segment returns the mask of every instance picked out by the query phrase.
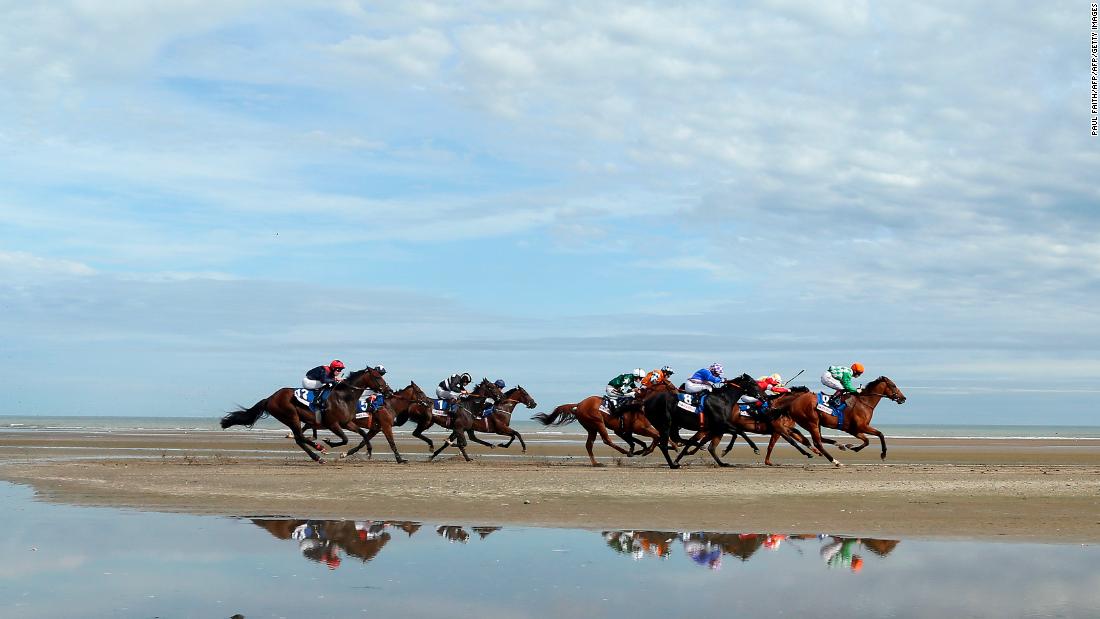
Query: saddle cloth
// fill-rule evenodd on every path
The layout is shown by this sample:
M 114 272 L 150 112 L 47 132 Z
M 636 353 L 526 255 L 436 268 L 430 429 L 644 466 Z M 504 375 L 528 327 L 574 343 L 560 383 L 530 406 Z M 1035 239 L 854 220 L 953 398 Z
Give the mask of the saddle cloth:
M 312 409 L 312 405 L 317 394 L 317 392 L 303 388 L 299 388 L 294 390 L 293 394 L 296 400 L 302 404 Z
M 830 396 L 822 392 L 818 392 L 818 398 L 817 409 L 824 413 L 835 416 L 842 414 L 846 407 L 846 402 L 841 402 L 834 410 L 829 404 Z
M 384 396 L 376 393 L 364 393 L 358 401 L 357 408 L 356 419 L 369 418 L 371 414 L 383 406 L 385 402 Z
M 700 412 L 706 399 L 707 394 L 704 392 L 699 394 L 691 394 L 681 393 L 677 394 L 678 401 L 677 405 L 684 410 L 695 413 Z

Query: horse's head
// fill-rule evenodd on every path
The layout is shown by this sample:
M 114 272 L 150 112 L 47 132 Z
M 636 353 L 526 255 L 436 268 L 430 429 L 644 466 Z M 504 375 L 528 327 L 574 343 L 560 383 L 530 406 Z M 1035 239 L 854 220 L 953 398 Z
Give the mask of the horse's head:
M 906 402 L 906 397 L 891 379 L 885 376 L 880 376 L 866 385 L 863 389 L 861 393 L 878 395 L 894 401 L 899 404 Z
M 743 374 L 732 379 L 726 380 L 726 384 L 734 386 L 741 390 L 743 394 L 759 399 L 763 399 L 764 395 L 756 380 L 747 374 Z
M 430 399 L 424 391 L 413 381 L 411 381 L 409 386 L 406 388 L 410 390 L 411 395 L 421 402 L 430 405 Z
M 358 387 L 363 387 L 382 394 L 387 397 L 392 396 L 393 392 L 384 378 L 385 371 L 381 366 L 373 367 L 368 367 L 363 370 L 357 372 L 353 372 L 349 377 L 348 382 Z M 352 382 L 354 378 L 358 382 Z
M 527 406 L 527 408 L 532 409 L 538 406 L 536 402 L 525 389 L 517 385 L 503 395 L 503 400 L 511 400 Z
M 393 397 L 407 400 L 413 404 L 419 404 L 430 407 L 431 403 L 427 396 L 415 382 L 410 382 L 409 385 L 394 392 Z
M 484 378 L 472 392 L 475 395 L 482 396 L 486 398 L 492 399 L 496 402 L 500 402 L 504 399 L 502 392 L 498 386 L 486 378 Z

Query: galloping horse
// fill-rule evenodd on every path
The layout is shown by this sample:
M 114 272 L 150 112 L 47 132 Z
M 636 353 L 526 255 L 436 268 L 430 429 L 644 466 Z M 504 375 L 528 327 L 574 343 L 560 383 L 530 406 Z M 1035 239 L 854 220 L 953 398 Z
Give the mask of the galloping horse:
M 772 402 L 771 411 L 772 416 L 787 415 L 810 433 L 814 446 L 836 466 L 841 466 L 840 462 L 827 453 L 823 447 L 820 426 L 841 430 L 862 440 L 862 444 L 858 446 L 846 445 L 840 446 L 840 450 L 860 451 L 870 443 L 865 433 L 877 435 L 881 444 L 881 459 L 885 459 L 887 451 L 884 435 L 870 424 L 874 409 L 883 397 L 902 405 L 907 398 L 888 377 L 880 376 L 866 385 L 859 393 L 845 395 L 847 406 L 843 416 L 843 423 L 839 422 L 837 416 L 820 412 L 817 408 L 817 395 L 803 387 L 794 388 L 791 393 L 782 395 Z M 825 438 L 825 442 L 835 442 Z
M 667 379 L 661 383 L 640 391 L 635 401 L 621 406 L 617 419 L 611 418 L 600 411 L 603 396 L 590 396 L 575 404 L 565 404 L 557 407 L 552 412 L 535 415 L 534 419 L 547 426 L 552 425 L 558 426 L 577 421 L 589 432 L 586 447 L 592 466 L 604 466 L 594 459 L 593 446 L 596 435 L 600 436 L 604 443 L 621 453 L 632 458 L 636 444 L 644 445 L 643 442 L 635 440 L 632 435 L 636 433 L 655 440 L 638 454 L 642 456 L 648 455 L 656 447 L 659 434 L 646 418 L 641 409 L 644 400 L 660 393 L 675 392 L 677 388 Z M 630 445 L 630 451 L 623 449 L 611 441 L 607 431 L 609 427 Z
M 739 406 L 734 406 L 730 412 L 730 422 L 745 431 L 763 435 L 767 435 L 771 437 L 765 457 L 765 464 L 769 466 L 776 466 L 770 459 L 777 440 L 781 436 L 807 458 L 812 458 L 813 454 L 803 449 L 800 443 L 815 451 L 808 439 L 798 431 L 793 420 L 785 415 L 774 419 L 759 418 L 741 414 Z M 731 451 L 739 435 L 734 434 L 728 445 L 720 456 L 725 456 Z M 702 447 L 695 447 L 686 455 L 692 455 Z M 697 440 L 702 433 L 696 433 L 691 440 Z M 711 442 L 716 444 L 722 437 L 715 437 Z
M 468 439 L 491 448 L 496 446 L 474 436 L 474 432 L 492 433 L 510 437 L 506 443 L 499 444 L 500 447 L 508 448 L 518 437 L 524 454 L 527 448 L 521 434 L 509 427 L 513 410 L 517 404 L 524 404 L 530 410 L 537 406 L 536 402 L 525 389 L 518 385 L 503 393 L 501 400 L 496 400 L 492 412 L 489 416 L 476 418 L 472 427 L 467 431 Z
M 725 382 L 707 394 L 701 414 L 687 411 L 679 407 L 677 393 L 660 393 L 642 403 L 645 415 L 659 434 L 657 442 L 670 468 L 679 468 L 679 462 L 691 446 L 711 442 L 708 451 L 719 466 L 731 466 L 719 458 L 716 452 L 716 443 L 711 440 L 725 433 L 740 434 L 754 450 L 759 452 L 755 445 L 742 428 L 731 424 L 730 411 L 735 408 L 740 397 L 745 394 L 761 399 L 762 393 L 756 381 L 750 375 L 745 374 Z M 690 439 L 673 462 L 668 451 L 669 436 L 678 432 L 679 428 L 701 431 L 703 443 Z
M 456 410 L 449 414 L 432 413 L 432 418 L 434 423 L 452 430 L 451 434 L 442 446 L 429 456 L 429 462 L 450 445 L 456 444 L 466 461 L 471 461 L 465 450 L 467 443 L 465 435 L 473 427 L 475 418 L 479 416 L 484 407 L 484 402 L 490 398 L 499 403 L 504 398 L 501 389 L 484 377 L 480 384 L 472 391 L 470 396 L 460 400 Z
M 404 462 L 397 449 L 392 430 L 396 416 L 414 406 L 425 406 L 430 408 L 430 400 L 414 381 L 409 385 L 384 398 L 384 404 L 370 414 L 370 429 L 364 442 L 339 457 L 343 458 L 353 455 L 365 445 L 368 459 L 372 457 L 372 448 L 370 441 L 379 431 L 383 433 L 399 462 Z
M 365 444 L 368 433 L 355 422 L 355 413 L 359 397 L 368 388 L 388 396 L 393 393 L 383 377 L 382 371 L 377 368 L 368 367 L 351 373 L 345 380 L 336 384 L 328 397 L 326 409 L 319 423 L 315 413 L 296 399 L 293 394 L 295 389 L 287 387 L 282 388 L 247 409 L 241 407 L 226 414 L 219 423 L 223 429 L 238 425 L 246 425 L 250 427 L 266 413 L 290 428 L 296 444 L 316 462 L 323 465 L 324 460 L 310 448 L 321 450 L 321 446 L 306 439 L 302 430 L 303 426 L 327 429 L 341 439 L 337 442 L 323 439 L 331 448 L 349 443 L 344 428 L 362 435 Z M 399 462 L 403 461 L 394 448 Z

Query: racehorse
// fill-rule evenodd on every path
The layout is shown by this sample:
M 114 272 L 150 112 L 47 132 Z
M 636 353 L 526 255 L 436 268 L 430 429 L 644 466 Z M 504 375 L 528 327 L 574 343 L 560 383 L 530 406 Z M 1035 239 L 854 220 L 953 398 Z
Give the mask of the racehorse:
M 283 387 L 247 409 L 241 407 L 228 413 L 222 418 L 220 424 L 223 429 L 238 425 L 245 425 L 250 427 L 266 413 L 290 428 L 296 444 L 316 462 L 322 464 L 326 461 L 310 448 L 323 450 L 319 444 L 308 441 L 303 434 L 302 426 L 327 429 L 338 437 L 339 442 L 323 439 L 331 448 L 349 443 L 344 428 L 362 435 L 365 444 L 368 433 L 355 422 L 355 415 L 358 399 L 366 388 L 388 396 L 393 393 L 383 377 L 383 370 L 369 367 L 351 373 L 347 378 L 334 386 L 327 399 L 326 409 L 319 422 L 316 414 L 294 397 L 295 388 Z M 394 448 L 399 462 L 403 461 Z
M 763 435 L 771 436 L 765 458 L 765 464 L 769 466 L 776 466 L 771 460 L 771 454 L 780 435 L 807 458 L 811 458 L 815 455 L 803 449 L 800 443 L 815 451 L 808 439 L 798 431 L 793 420 L 785 415 L 772 419 L 761 416 L 757 417 L 742 414 L 739 406 L 734 406 L 730 412 L 730 422 L 745 431 Z M 739 435 L 734 434 L 728 445 L 720 456 L 725 456 L 731 451 Z M 686 454 L 691 455 L 697 452 L 701 447 L 695 447 Z M 711 442 L 717 444 L 721 437 L 714 437 Z M 702 433 L 696 433 L 691 440 L 697 440 Z
M 743 374 L 735 378 L 724 381 L 722 385 L 708 392 L 701 413 L 687 411 L 680 407 L 676 393 L 659 393 L 643 402 L 644 414 L 659 433 L 657 442 L 670 468 L 679 468 L 679 461 L 693 445 L 702 445 L 710 441 L 708 451 L 719 466 L 731 466 L 719 458 L 715 450 L 717 444 L 711 440 L 725 433 L 735 433 L 741 435 L 758 454 L 758 449 L 742 428 L 730 423 L 730 413 L 742 395 L 749 395 L 760 399 L 763 395 L 757 382 L 749 375 Z M 674 462 L 668 452 L 669 437 L 678 432 L 679 428 L 701 431 L 703 443 L 690 438 Z
M 372 457 L 372 446 L 370 441 L 379 431 L 383 433 L 399 462 L 405 461 L 399 454 L 393 435 L 394 417 L 414 406 L 425 406 L 430 408 L 430 400 L 414 381 L 409 385 L 384 398 L 384 402 L 382 406 L 370 413 L 369 425 L 370 429 L 364 442 L 340 456 L 341 459 L 353 455 L 363 447 L 367 447 L 367 455 L 368 459 Z
M 484 403 L 488 399 L 498 402 L 504 398 L 501 389 L 484 377 L 480 384 L 466 397 L 459 400 L 456 410 L 452 411 L 448 414 L 432 412 L 432 420 L 436 424 L 452 430 L 451 434 L 441 447 L 432 453 L 428 460 L 431 461 L 450 445 L 456 444 L 465 460 L 471 461 L 465 450 L 467 443 L 465 435 L 473 427 L 475 418 L 484 408 Z
M 507 448 L 518 438 L 524 453 L 526 452 L 526 446 L 523 438 L 519 432 L 510 428 L 510 422 L 513 410 L 517 404 L 524 404 L 530 410 L 537 406 L 536 402 L 525 389 L 518 385 L 503 393 L 501 400 L 496 400 L 490 416 L 476 418 L 472 426 L 467 432 L 469 439 L 475 442 L 493 448 L 497 446 L 475 437 L 474 432 L 492 433 L 510 437 L 506 443 L 500 443 L 499 447 Z
M 662 383 L 640 390 L 636 399 L 632 402 L 620 405 L 617 418 L 612 418 L 600 411 L 602 396 L 590 396 L 575 404 L 565 404 L 557 407 L 550 413 L 541 413 L 533 417 L 544 425 L 563 425 L 577 420 L 588 432 L 586 447 L 592 466 L 604 466 L 594 459 L 593 446 L 596 435 L 600 436 L 604 443 L 628 457 L 635 455 L 634 449 L 635 445 L 644 445 L 644 442 L 633 439 L 635 433 L 655 439 L 652 443 L 638 453 L 642 456 L 648 455 L 656 447 L 659 434 L 646 418 L 641 409 L 641 402 L 660 393 L 675 392 L 676 386 L 666 379 Z M 609 427 L 629 444 L 630 451 L 623 449 L 611 441 L 607 431 Z
M 810 433 L 814 446 L 836 466 L 841 466 L 840 462 L 825 451 L 822 442 L 837 443 L 830 439 L 822 439 L 820 431 L 821 426 L 840 430 L 861 439 L 862 444 L 857 446 L 848 445 L 838 446 L 842 450 L 848 449 L 859 452 L 870 443 L 865 433 L 877 435 L 881 444 L 881 459 L 885 459 L 887 450 L 884 434 L 870 425 L 875 407 L 884 397 L 902 405 L 907 398 L 888 377 L 880 376 L 867 384 L 860 392 L 842 396 L 847 405 L 840 423 L 837 416 L 819 411 L 817 407 L 817 395 L 804 387 L 798 387 L 772 401 L 770 414 L 774 417 L 786 414 Z

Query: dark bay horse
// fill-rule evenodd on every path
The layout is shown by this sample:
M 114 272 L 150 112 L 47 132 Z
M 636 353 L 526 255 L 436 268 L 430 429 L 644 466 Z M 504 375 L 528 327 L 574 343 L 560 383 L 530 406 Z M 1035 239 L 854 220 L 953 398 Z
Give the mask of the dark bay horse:
M 779 437 L 783 438 L 793 446 L 803 455 L 810 459 L 815 455 L 803 449 L 802 444 L 815 451 L 808 439 L 797 430 L 795 422 L 787 416 L 783 416 L 773 419 L 762 416 L 750 416 L 741 413 L 740 406 L 734 406 L 730 413 L 730 422 L 746 432 L 771 436 L 765 458 L 765 464 L 769 466 L 777 466 L 770 460 L 775 445 Z M 728 445 L 721 455 L 725 456 L 731 451 L 739 435 L 734 434 Z M 694 447 L 687 455 L 695 454 L 701 447 Z M 691 440 L 698 440 L 702 433 L 696 433 Z M 717 443 L 721 437 L 715 437 L 711 443 Z
M 885 459 L 887 451 L 884 435 L 870 424 L 875 408 L 883 397 L 901 404 L 907 399 L 889 377 L 881 376 L 866 385 L 859 393 L 844 396 L 847 406 L 844 412 L 843 424 L 839 424 L 837 416 L 823 413 L 817 409 L 817 395 L 804 387 L 794 388 L 791 393 L 782 395 L 772 402 L 771 411 L 772 416 L 787 415 L 810 433 L 814 446 L 836 466 L 841 466 L 840 462 L 825 451 L 820 430 L 822 426 L 843 431 L 862 440 L 862 444 L 857 446 L 848 445 L 840 446 L 840 450 L 860 451 L 870 443 L 865 433 L 877 435 L 881 444 L 881 459 Z M 825 438 L 825 442 L 835 442 Z
M 450 445 L 456 444 L 467 463 L 472 460 L 465 451 L 467 441 L 465 436 L 473 427 L 475 419 L 480 416 L 486 400 L 491 399 L 495 402 L 503 400 L 503 394 L 498 386 L 484 378 L 467 398 L 459 400 L 457 409 L 449 414 L 444 414 L 432 412 L 433 423 L 452 430 L 451 434 L 441 447 L 432 453 L 428 460 L 431 461 Z
M 535 415 L 534 419 L 547 426 L 551 425 L 558 426 L 577 420 L 588 433 L 586 447 L 592 466 L 604 466 L 595 460 L 593 450 L 595 438 L 598 434 L 606 445 L 629 457 L 634 455 L 635 444 L 645 445 L 633 438 L 633 433 L 653 438 L 653 443 L 641 451 L 639 455 L 648 455 L 655 447 L 660 435 L 642 412 L 642 401 L 660 393 L 675 392 L 677 388 L 668 380 L 638 392 L 638 396 L 633 402 L 622 405 L 614 418 L 600 411 L 603 400 L 602 396 L 590 396 L 575 404 L 565 404 L 557 407 L 552 412 Z M 629 452 L 612 442 L 608 434 L 609 428 L 626 441 L 630 447 Z
M 758 384 L 750 375 L 744 374 L 726 381 L 722 385 L 709 392 L 700 415 L 679 407 L 677 393 L 659 393 L 642 403 L 645 416 L 659 433 L 658 444 L 670 468 L 679 468 L 679 461 L 688 451 L 691 446 L 700 446 L 709 442 L 708 451 L 719 466 L 731 466 L 719 458 L 716 452 L 716 443 L 712 439 L 727 433 L 740 434 L 757 453 L 759 451 L 743 429 L 731 423 L 730 412 L 743 394 L 758 398 L 763 396 Z M 674 462 L 668 452 L 670 436 L 675 435 L 680 428 L 701 431 L 702 442 L 689 439 Z
M 331 448 L 349 443 L 344 429 L 359 433 L 366 443 L 368 433 L 355 422 L 358 399 L 366 388 L 389 396 L 393 393 L 383 377 L 383 372 L 376 368 L 368 367 L 351 373 L 347 378 L 334 386 L 328 398 L 326 409 L 319 423 L 316 414 L 294 397 L 295 388 L 283 387 L 246 410 L 242 407 L 228 413 L 222 418 L 220 424 L 223 429 L 238 425 L 245 425 L 250 427 L 266 413 L 290 428 L 296 444 L 320 465 L 325 461 L 310 448 L 321 450 L 320 446 L 307 440 L 303 433 L 302 427 L 327 429 L 341 439 L 335 442 L 324 439 Z
M 469 439 L 477 443 L 491 447 L 492 448 L 496 446 L 474 436 L 474 432 L 491 433 L 510 437 L 507 442 L 498 444 L 501 447 L 507 448 L 518 438 L 523 452 L 526 453 L 526 446 L 523 438 L 519 432 L 512 429 L 510 425 L 513 410 L 517 404 L 523 404 L 530 410 L 537 406 L 536 402 L 525 389 L 518 385 L 503 393 L 502 399 L 496 400 L 491 414 L 486 417 L 479 417 L 475 419 L 473 425 L 467 432 Z

